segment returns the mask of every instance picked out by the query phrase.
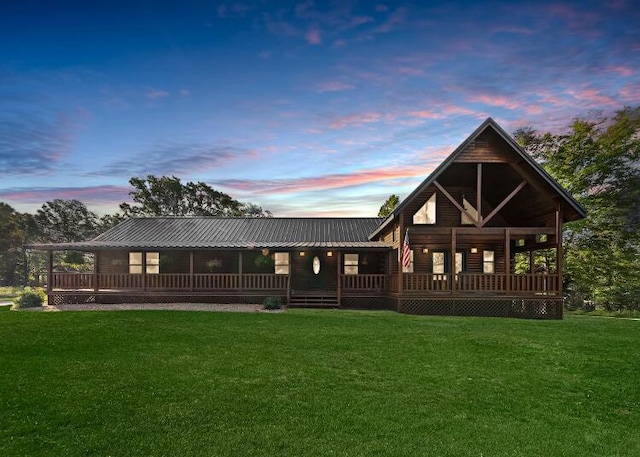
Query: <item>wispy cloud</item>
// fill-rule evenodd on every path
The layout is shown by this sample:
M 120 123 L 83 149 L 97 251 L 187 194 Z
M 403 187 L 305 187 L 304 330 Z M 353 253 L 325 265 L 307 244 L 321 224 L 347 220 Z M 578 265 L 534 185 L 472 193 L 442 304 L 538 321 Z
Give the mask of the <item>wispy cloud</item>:
M 39 175 L 53 171 L 64 156 L 70 153 L 72 138 L 71 122 L 68 116 L 60 114 L 51 119 L 33 113 L 19 112 L 0 114 L 0 168 L 8 173 L 20 175 L 25 174 Z
M 354 89 L 356 87 L 351 84 L 346 83 L 338 81 L 332 81 L 328 82 L 322 83 L 316 86 L 316 91 L 320 93 L 333 92 L 345 91 Z
M 91 175 L 103 175 L 126 176 L 162 175 L 173 174 L 179 175 L 221 167 L 237 160 L 246 160 L 255 155 L 255 151 L 223 145 L 189 144 L 170 143 L 159 145 L 142 154 L 138 154 L 126 160 L 121 160 L 101 168 L 99 172 L 92 173 Z
M 0 199 L 18 203 L 43 203 L 55 199 L 75 199 L 89 203 L 101 202 L 106 203 L 116 203 L 127 201 L 130 188 L 126 186 L 105 185 L 103 186 L 73 187 L 20 187 L 7 190 L 0 190 Z
M 151 89 L 146 92 L 146 97 L 149 99 L 154 101 L 160 99 L 168 97 L 170 95 L 168 91 L 160 89 Z
M 330 121 L 329 126 L 332 129 L 341 129 L 349 127 L 361 126 L 365 124 L 381 122 L 386 118 L 389 119 L 389 115 L 384 115 L 378 112 L 365 112 L 361 113 L 354 113 L 336 117 Z
M 413 177 L 426 175 L 430 170 L 423 165 L 400 167 L 387 167 L 342 174 L 331 174 L 319 176 L 285 179 L 259 180 L 247 180 L 233 179 L 217 181 L 216 184 L 239 191 L 266 194 L 282 194 L 313 191 L 356 186 L 369 183 L 393 179 Z
M 305 38 L 308 43 L 314 45 L 321 45 L 322 43 L 322 39 L 320 31 L 316 28 L 313 28 L 308 30 L 305 34 Z

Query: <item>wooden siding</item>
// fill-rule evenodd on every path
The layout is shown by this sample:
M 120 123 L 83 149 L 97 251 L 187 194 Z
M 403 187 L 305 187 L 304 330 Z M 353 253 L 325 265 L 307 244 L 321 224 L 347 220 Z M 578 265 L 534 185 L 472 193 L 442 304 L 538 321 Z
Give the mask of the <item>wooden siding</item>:
M 487 129 L 474 140 L 470 142 L 460 155 L 456 158 L 455 162 L 471 162 L 475 163 L 479 162 L 488 163 L 494 162 L 501 163 L 511 162 L 518 159 L 515 154 L 506 142 L 502 139 L 498 133 L 493 130 Z

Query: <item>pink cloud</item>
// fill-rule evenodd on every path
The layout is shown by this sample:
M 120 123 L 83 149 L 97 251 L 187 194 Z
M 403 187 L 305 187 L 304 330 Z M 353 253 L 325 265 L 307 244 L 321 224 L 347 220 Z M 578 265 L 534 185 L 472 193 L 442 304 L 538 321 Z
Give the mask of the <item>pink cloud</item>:
M 616 66 L 610 66 L 605 68 L 605 71 L 618 73 L 619 74 L 623 76 L 630 76 L 634 75 L 635 71 L 632 69 L 626 66 L 622 65 L 618 65 Z
M 504 96 L 488 95 L 477 95 L 468 99 L 472 102 L 485 104 L 486 105 L 509 109 L 516 109 L 521 108 L 520 104 Z
M 590 88 L 583 88 L 579 89 L 569 89 L 564 92 L 578 100 L 585 101 L 593 103 L 596 107 L 602 107 L 603 105 L 614 106 L 618 106 L 619 104 L 617 101 L 610 97 L 602 94 L 598 89 Z
M 397 69 L 398 73 L 406 75 L 416 76 L 420 76 L 424 75 L 424 71 L 422 69 L 405 66 L 402 66 Z
M 283 194 L 339 188 L 356 186 L 373 182 L 402 178 L 409 178 L 419 176 L 425 176 L 433 169 L 422 165 L 417 166 L 396 167 L 366 170 L 348 174 L 334 174 L 312 177 L 284 179 L 262 180 L 231 180 L 221 181 L 217 184 L 236 191 L 255 192 L 262 194 Z
M 365 112 L 363 113 L 356 113 L 338 117 L 334 119 L 330 122 L 329 127 L 333 129 L 341 129 L 350 126 L 358 126 L 370 123 L 377 123 L 389 118 L 390 117 L 377 112 Z
M 128 201 L 128 195 L 130 188 L 126 186 L 105 185 L 101 186 L 70 188 L 59 187 L 57 188 L 25 188 L 9 189 L 0 191 L 0 198 L 15 202 L 24 203 L 43 203 L 55 199 L 76 199 L 85 202 L 112 202 L 116 203 Z
M 309 44 L 316 45 L 320 45 L 322 44 L 322 40 L 320 32 L 318 29 L 313 28 L 309 30 L 305 33 L 305 38 Z
M 640 98 L 640 84 L 628 84 L 620 89 L 619 93 L 626 102 L 637 103 Z
M 328 82 L 324 83 L 318 85 L 316 91 L 320 93 L 344 91 L 354 89 L 354 86 L 350 84 L 344 83 L 337 81 Z

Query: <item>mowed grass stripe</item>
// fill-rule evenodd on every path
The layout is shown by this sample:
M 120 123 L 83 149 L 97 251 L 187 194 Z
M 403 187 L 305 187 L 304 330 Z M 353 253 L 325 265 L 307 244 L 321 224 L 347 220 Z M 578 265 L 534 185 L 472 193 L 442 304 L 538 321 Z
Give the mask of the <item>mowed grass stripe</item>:
M 640 322 L 609 319 L 572 318 L 554 321 L 406 316 L 388 312 L 311 311 L 299 310 L 278 314 L 256 314 L 155 311 L 34 313 L 2 313 L 0 320 L 0 455 L 437 455 L 441 456 L 640 455 L 640 415 L 639 360 Z

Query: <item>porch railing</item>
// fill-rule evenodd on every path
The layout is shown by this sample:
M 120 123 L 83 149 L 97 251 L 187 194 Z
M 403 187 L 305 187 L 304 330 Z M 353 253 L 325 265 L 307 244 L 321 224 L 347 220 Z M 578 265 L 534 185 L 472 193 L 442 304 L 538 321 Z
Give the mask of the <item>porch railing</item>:
M 457 275 L 456 276 L 456 289 L 462 291 L 478 291 L 501 292 L 506 290 L 506 274 L 484 274 L 462 273 Z
M 450 275 L 444 274 L 435 274 L 431 273 L 427 274 L 419 273 L 403 273 L 403 290 L 410 291 L 421 291 L 425 290 L 432 291 L 446 291 L 451 289 Z
M 355 289 L 358 290 L 387 290 L 389 283 L 389 275 L 383 274 L 361 274 L 357 275 L 342 275 L 342 289 L 347 290 Z
M 515 274 L 510 276 L 510 290 L 517 293 L 533 291 L 538 292 L 559 293 L 561 284 L 560 275 L 556 274 Z
M 52 273 L 52 288 L 58 290 L 121 290 L 125 289 L 174 290 L 237 290 L 283 290 L 287 288 L 288 275 L 262 274 L 157 274 L 109 274 L 103 273 L 99 274 L 85 273 Z
M 183 290 L 205 291 L 286 290 L 288 286 L 288 275 L 264 274 L 142 274 L 81 273 L 52 273 L 52 289 L 61 290 Z M 445 292 L 453 290 L 463 292 L 491 292 L 520 294 L 533 293 L 554 294 L 559 293 L 561 284 L 560 276 L 556 274 L 510 274 L 507 283 L 507 274 L 487 274 L 461 273 L 456 275 L 425 273 L 403 273 L 402 278 L 402 290 L 409 292 Z M 397 274 L 341 275 L 341 288 L 346 291 L 399 291 L 399 278 Z

